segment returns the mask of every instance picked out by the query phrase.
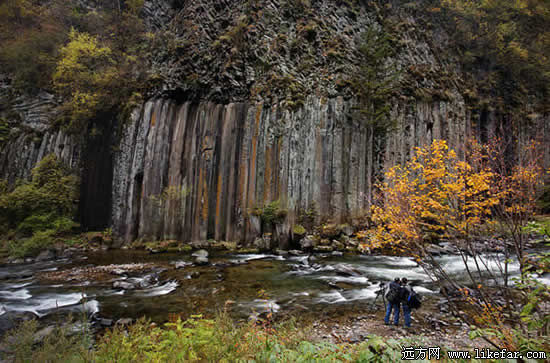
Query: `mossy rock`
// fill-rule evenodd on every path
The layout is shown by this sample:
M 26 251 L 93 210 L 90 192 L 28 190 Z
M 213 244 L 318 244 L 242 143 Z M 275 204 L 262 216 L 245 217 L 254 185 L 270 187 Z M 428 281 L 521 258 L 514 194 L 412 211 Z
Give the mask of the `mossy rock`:
M 348 224 L 342 224 L 338 226 L 339 231 L 344 235 L 346 236 L 350 236 L 353 235 L 354 231 L 353 227 Z
M 339 236 L 340 235 L 340 231 L 339 227 L 335 224 L 326 224 L 328 225 L 323 225 L 321 229 L 321 236 L 324 238 L 335 238 Z
M 294 225 L 292 232 L 293 238 L 295 241 L 299 241 L 300 240 L 305 236 L 307 232 L 305 228 L 302 225 L 298 224 L 296 225 Z
M 182 245 L 179 249 L 181 253 L 182 252 L 188 253 L 192 251 L 193 249 L 190 245 L 184 244 L 186 245 Z
M 323 246 L 327 246 L 331 245 L 331 241 L 328 239 L 320 239 L 318 243 L 318 245 Z
M 182 252 L 182 247 L 185 247 L 180 241 L 174 240 L 165 240 L 161 241 L 152 241 L 144 243 L 144 248 L 149 251 L 153 253 L 163 253 L 168 252 L 173 253 Z
M 145 249 L 151 252 L 152 253 L 162 253 L 167 252 L 168 248 L 167 246 L 163 246 L 161 245 L 157 242 L 149 242 L 145 243 Z
M 256 254 L 260 252 L 259 249 L 255 248 L 242 248 L 238 249 L 234 252 L 241 254 Z
M 345 245 L 347 245 L 349 243 L 350 239 L 350 237 L 344 234 L 345 235 L 343 235 L 337 240 L 340 242 L 344 244 Z
M 214 250 L 218 250 L 225 251 L 223 250 L 230 251 L 235 251 L 237 248 L 237 242 L 223 241 L 218 241 L 210 243 L 212 244 L 210 248 Z
M 316 252 L 331 252 L 335 249 L 331 246 L 319 245 L 321 246 L 318 246 L 314 247 L 313 251 Z

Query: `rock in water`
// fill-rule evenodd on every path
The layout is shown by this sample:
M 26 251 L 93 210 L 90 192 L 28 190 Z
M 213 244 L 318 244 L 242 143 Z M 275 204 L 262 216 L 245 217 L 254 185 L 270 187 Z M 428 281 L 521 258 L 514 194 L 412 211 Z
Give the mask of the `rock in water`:
M 195 258 L 195 264 L 199 266 L 208 265 L 209 263 L 209 261 L 207 257 L 201 256 L 199 256 Z
M 205 249 L 201 249 L 196 251 L 192 254 L 192 257 L 205 257 L 205 258 L 209 256 L 209 255 L 208 251 L 204 250 Z
M 113 288 L 116 288 L 126 290 L 132 290 L 136 288 L 137 287 L 133 284 L 129 282 L 123 281 L 115 281 L 113 284 Z
M 333 266 L 336 273 L 340 275 L 347 276 L 361 276 L 361 273 L 357 270 L 350 266 L 349 266 L 342 264 L 338 264 L 334 266 Z
M 276 255 L 282 256 L 284 257 L 289 255 L 289 252 L 284 250 L 277 249 L 275 252 Z
M 302 238 L 299 243 L 302 250 L 308 249 L 312 248 L 314 244 L 312 239 L 311 236 L 307 236 L 303 238 Z
M 292 250 L 288 251 L 289 253 L 289 255 L 295 256 L 299 256 L 303 255 L 303 252 L 298 250 Z
M 191 265 L 191 263 L 184 261 L 177 261 L 175 264 L 175 268 L 177 269 L 181 269 Z

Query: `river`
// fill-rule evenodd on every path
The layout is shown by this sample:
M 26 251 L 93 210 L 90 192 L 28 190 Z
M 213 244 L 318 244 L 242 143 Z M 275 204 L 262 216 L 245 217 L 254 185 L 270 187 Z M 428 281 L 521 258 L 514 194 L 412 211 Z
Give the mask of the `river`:
M 380 284 L 398 277 L 407 277 L 420 295 L 427 297 L 438 294 L 438 289 L 421 267 L 411 258 L 386 256 L 335 256 L 327 255 L 279 256 L 267 254 L 231 254 L 223 253 L 211 255 L 207 266 L 194 266 L 190 255 L 178 254 L 151 254 L 141 251 L 112 250 L 103 252 L 91 253 L 68 259 L 0 267 L 0 315 L 9 312 L 31 312 L 45 319 L 83 312 L 109 319 L 146 317 L 158 322 L 166 321 L 171 313 L 186 316 L 196 313 L 210 314 L 224 308 L 237 318 L 245 318 L 268 311 L 278 315 L 307 315 L 314 316 L 328 312 L 351 310 L 374 299 Z M 446 272 L 458 279 L 466 279 L 463 264 L 459 256 L 447 255 L 438 258 Z M 517 273 L 518 264 L 511 264 L 512 273 Z

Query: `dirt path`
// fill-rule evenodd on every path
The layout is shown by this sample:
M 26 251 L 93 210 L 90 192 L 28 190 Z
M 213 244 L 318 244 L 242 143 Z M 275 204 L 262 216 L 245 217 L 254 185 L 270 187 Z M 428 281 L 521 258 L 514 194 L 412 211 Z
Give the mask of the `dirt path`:
M 488 347 L 488 343 L 480 339 L 472 340 L 468 337 L 469 327 L 453 319 L 434 319 L 434 314 L 432 309 L 412 311 L 412 327 L 408 329 L 403 328 L 403 316 L 400 317 L 400 326 L 384 325 L 384 308 L 381 304 L 373 311 L 369 308 L 340 317 L 333 316 L 320 319 L 311 323 L 313 339 L 327 341 L 335 343 L 359 343 L 368 339 L 368 335 L 376 335 L 391 339 L 409 338 L 412 344 L 428 347 L 440 346 L 450 349 L 470 349 L 476 347 Z

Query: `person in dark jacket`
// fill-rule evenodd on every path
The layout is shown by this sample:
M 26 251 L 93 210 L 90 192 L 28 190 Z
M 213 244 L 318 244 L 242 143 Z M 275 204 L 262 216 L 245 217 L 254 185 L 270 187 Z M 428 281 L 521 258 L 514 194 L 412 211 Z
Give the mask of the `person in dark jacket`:
M 402 288 L 401 296 L 401 300 L 403 307 L 404 323 L 404 327 L 406 328 L 410 328 L 411 326 L 411 309 L 408 304 L 408 298 L 411 293 L 412 293 L 412 289 L 410 285 L 407 285 L 408 281 L 407 278 L 402 278 L 401 281 L 401 290 Z
M 400 308 L 400 300 L 398 299 L 390 302 L 391 295 L 392 295 L 391 291 L 394 290 L 400 291 L 400 279 L 395 277 L 395 280 L 387 285 L 386 291 L 384 295 L 388 302 L 386 309 L 386 314 L 384 319 L 385 325 L 389 325 L 390 317 L 393 309 L 394 313 L 394 325 L 398 325 L 399 320 Z

